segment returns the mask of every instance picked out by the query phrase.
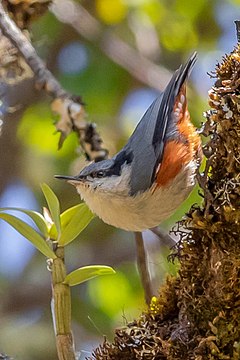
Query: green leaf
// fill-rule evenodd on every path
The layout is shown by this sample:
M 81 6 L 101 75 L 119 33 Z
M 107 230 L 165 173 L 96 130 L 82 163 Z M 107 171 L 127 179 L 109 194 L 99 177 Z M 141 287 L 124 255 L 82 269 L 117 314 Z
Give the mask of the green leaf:
M 62 229 L 63 229 L 69 224 L 73 217 L 77 212 L 78 214 L 80 210 L 84 211 L 87 206 L 86 204 L 82 203 L 71 207 L 65 211 L 60 215 Z
M 43 216 L 39 213 L 35 211 L 25 209 L 21 208 L 9 207 L 7 208 L 0 208 L 0 212 L 6 211 L 10 210 L 17 211 L 21 212 L 27 215 L 31 218 L 42 233 L 47 239 L 48 235 L 48 230 L 46 222 Z
M 79 204 L 70 208 L 65 211 L 60 215 L 61 229 L 63 231 L 77 211 L 85 204 Z M 56 239 L 57 237 L 57 233 L 55 224 L 53 223 L 49 232 L 49 235 L 51 239 Z
M 86 204 L 80 204 L 76 206 L 73 206 L 75 207 L 69 209 L 63 213 L 61 219 L 63 225 L 64 223 L 64 228 L 62 229 L 62 233 L 59 239 L 59 245 L 63 245 L 62 246 L 66 245 L 75 239 L 85 228 L 95 216 L 90 210 L 87 206 Z
M 115 272 L 111 267 L 102 265 L 93 265 L 91 266 L 86 266 L 75 270 L 67 275 L 64 281 L 64 283 L 69 285 L 70 286 L 74 286 L 91 279 L 98 276 L 102 275 L 106 275 L 115 274 Z
M 56 258 L 56 256 L 52 250 L 51 250 L 42 236 L 28 224 L 16 217 L 12 215 L 4 213 L 0 213 L 0 219 L 2 219 L 5 221 L 13 227 L 21 234 L 27 239 L 43 254 L 47 257 L 50 258 Z
M 51 214 L 52 219 L 56 226 L 58 237 L 59 237 L 61 233 L 60 214 L 60 205 L 57 197 L 55 194 L 47 184 L 43 183 L 41 186 L 43 192 L 47 202 L 49 210 Z

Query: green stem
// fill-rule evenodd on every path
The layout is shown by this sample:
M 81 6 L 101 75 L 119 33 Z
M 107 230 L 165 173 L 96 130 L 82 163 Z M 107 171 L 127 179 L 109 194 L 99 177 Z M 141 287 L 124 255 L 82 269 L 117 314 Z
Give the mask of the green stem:
M 56 342 L 58 356 L 59 360 L 75 360 L 74 345 L 73 338 L 71 330 L 71 298 L 70 289 L 69 285 L 63 283 L 66 276 L 66 270 L 64 262 L 64 247 L 57 247 L 55 253 L 57 257 L 56 259 L 53 259 L 52 270 L 52 313 L 55 330 Z

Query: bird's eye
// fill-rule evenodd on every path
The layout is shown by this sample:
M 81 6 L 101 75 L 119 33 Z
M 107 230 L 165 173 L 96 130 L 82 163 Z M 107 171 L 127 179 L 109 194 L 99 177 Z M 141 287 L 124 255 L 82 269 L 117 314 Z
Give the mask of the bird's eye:
M 105 173 L 104 171 L 94 171 L 96 172 L 92 172 L 91 175 L 92 178 L 100 178 L 104 177 Z
M 98 171 L 97 173 L 97 177 L 100 178 L 104 177 L 105 173 L 104 171 Z

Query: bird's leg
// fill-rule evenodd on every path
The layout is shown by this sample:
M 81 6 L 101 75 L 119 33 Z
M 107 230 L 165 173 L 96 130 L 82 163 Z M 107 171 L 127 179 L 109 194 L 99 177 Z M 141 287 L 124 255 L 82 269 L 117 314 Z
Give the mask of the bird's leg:
M 137 253 L 137 261 L 138 269 L 144 291 L 146 304 L 149 305 L 151 301 L 153 295 L 152 290 L 150 276 L 147 261 L 147 255 L 144 246 L 143 237 L 141 232 L 135 232 L 135 238 Z
M 160 241 L 160 245 L 167 246 L 169 248 L 171 248 L 176 245 L 176 241 L 165 231 L 159 227 L 155 227 L 150 229 L 159 239 Z

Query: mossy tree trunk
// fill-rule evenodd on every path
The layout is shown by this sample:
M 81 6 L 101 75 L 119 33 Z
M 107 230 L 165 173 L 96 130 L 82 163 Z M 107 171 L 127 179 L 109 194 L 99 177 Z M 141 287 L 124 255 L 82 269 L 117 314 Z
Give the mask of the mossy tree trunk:
M 110 343 L 106 342 L 95 350 L 91 358 L 99 360 L 108 359 L 120 360 L 143 359 L 182 359 L 187 360 L 194 359 L 198 360 L 211 359 L 240 359 L 240 174 L 240 45 L 238 44 L 234 51 L 223 59 L 222 64 L 217 66 L 215 74 L 216 80 L 215 84 L 209 92 L 209 104 L 212 108 L 205 113 L 206 121 L 204 127 L 203 134 L 208 137 L 208 141 L 203 150 L 207 160 L 203 175 L 198 177 L 205 201 L 201 207 L 192 207 L 185 219 L 178 224 L 177 232 L 181 239 L 176 248 L 175 256 L 179 259 L 181 265 L 178 277 L 168 279 L 165 284 L 160 290 L 159 297 L 153 299 L 148 311 L 142 315 L 139 319 L 123 328 L 116 331 L 114 342 Z

